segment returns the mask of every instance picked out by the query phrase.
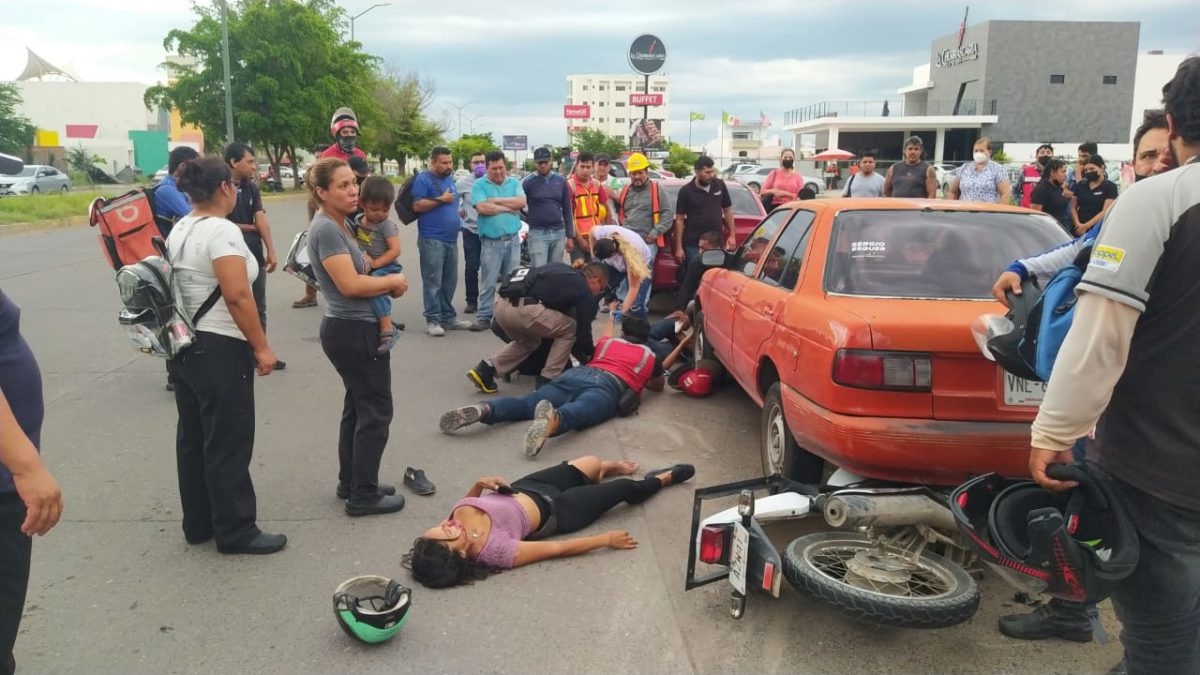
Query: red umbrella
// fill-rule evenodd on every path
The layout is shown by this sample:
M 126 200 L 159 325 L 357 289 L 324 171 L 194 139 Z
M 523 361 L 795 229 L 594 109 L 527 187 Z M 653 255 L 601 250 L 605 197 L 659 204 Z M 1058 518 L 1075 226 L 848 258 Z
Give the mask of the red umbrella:
M 852 159 L 856 156 L 852 153 L 844 150 L 834 148 L 834 149 L 827 150 L 815 155 L 809 159 L 816 161 L 835 160 L 843 160 Z

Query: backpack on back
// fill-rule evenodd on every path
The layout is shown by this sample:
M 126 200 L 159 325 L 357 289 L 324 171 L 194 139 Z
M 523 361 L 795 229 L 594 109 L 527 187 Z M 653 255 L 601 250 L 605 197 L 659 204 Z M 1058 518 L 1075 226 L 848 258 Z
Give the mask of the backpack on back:
M 110 199 L 98 198 L 89 207 L 89 225 L 99 228 L 99 239 L 102 250 L 115 271 L 126 265 L 133 264 L 159 253 L 154 241 L 161 238 L 150 196 L 146 190 L 140 188 Z
M 1070 328 L 1077 302 L 1075 290 L 1087 267 L 1093 245 L 1089 243 L 1082 248 L 1073 262 L 1056 273 L 1046 286 L 1038 300 L 1034 303 L 1025 332 L 1019 347 L 1020 352 L 1042 381 L 1049 381 L 1057 355 Z
M 404 225 L 408 225 L 417 220 L 417 214 L 414 209 L 413 184 L 415 180 L 415 176 L 410 176 L 405 180 L 400 189 L 394 204 L 395 211 L 399 219 Z
M 121 266 L 116 273 L 116 281 L 123 305 L 118 320 L 135 350 L 145 354 L 171 359 L 179 355 L 195 341 L 195 326 L 222 296 L 219 285 L 211 292 L 192 317 L 183 315 L 175 293 L 173 268 L 165 245 L 159 237 L 156 241 L 155 253 L 133 263 Z M 183 250 L 187 240 L 186 236 L 180 246 Z

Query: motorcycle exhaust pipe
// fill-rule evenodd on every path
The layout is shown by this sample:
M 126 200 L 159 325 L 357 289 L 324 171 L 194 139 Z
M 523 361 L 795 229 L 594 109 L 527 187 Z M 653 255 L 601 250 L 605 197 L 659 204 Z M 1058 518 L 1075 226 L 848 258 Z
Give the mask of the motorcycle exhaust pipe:
M 957 531 L 957 524 L 950 510 L 927 496 L 919 494 L 898 494 L 888 495 L 852 494 L 838 495 L 834 494 L 825 499 L 823 511 L 827 523 L 834 528 L 843 529 L 858 527 L 885 527 L 924 524 L 940 530 Z

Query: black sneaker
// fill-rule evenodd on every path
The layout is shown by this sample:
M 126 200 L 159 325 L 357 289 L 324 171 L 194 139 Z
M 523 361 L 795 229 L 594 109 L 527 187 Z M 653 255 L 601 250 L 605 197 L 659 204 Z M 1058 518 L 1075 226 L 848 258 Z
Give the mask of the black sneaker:
M 468 371 L 467 376 L 476 386 L 482 393 L 491 394 L 498 392 L 498 386 L 495 380 L 496 371 L 494 367 L 490 365 L 482 359 L 474 368 Z
M 287 542 L 287 537 L 282 534 L 273 534 L 260 531 L 255 537 L 241 544 L 226 546 L 217 545 L 218 551 L 223 554 L 239 554 L 266 555 L 275 553 L 283 549 Z
M 434 495 L 436 488 L 432 482 L 428 480 L 423 470 L 409 467 L 405 470 L 404 480 L 404 484 L 419 495 L 424 496 Z
M 377 486 L 377 493 L 382 496 L 389 496 L 396 494 L 396 489 L 394 485 L 380 483 Z M 351 495 L 351 490 L 349 486 L 339 483 L 336 489 L 336 497 L 343 500 L 348 499 Z
M 1091 642 L 1093 638 L 1092 627 L 1084 605 L 1052 599 L 1046 604 L 1038 607 L 1031 613 L 1002 616 L 999 620 L 999 631 L 1009 637 L 1025 640 L 1041 640 L 1055 637 L 1071 641 L 1084 643 Z
M 474 314 L 477 310 L 477 303 L 473 302 L 468 302 L 464 309 L 464 313 L 469 314 Z
M 352 498 L 347 500 L 344 508 L 347 515 L 353 517 L 394 513 L 403 509 L 405 505 L 405 498 L 401 495 L 394 495 L 390 496 L 381 496 L 372 501 L 357 501 Z
M 287 364 L 284 360 L 277 360 L 274 370 L 279 371 L 285 370 L 287 368 Z

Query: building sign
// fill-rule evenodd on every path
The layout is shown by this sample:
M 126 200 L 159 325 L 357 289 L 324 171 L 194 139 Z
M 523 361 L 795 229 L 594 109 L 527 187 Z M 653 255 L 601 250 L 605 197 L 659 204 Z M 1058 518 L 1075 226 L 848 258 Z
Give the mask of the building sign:
M 663 140 L 661 132 L 663 119 L 648 119 L 646 120 L 635 120 L 630 130 L 630 138 L 629 145 L 632 150 L 639 150 L 643 151 L 656 150 L 662 147 Z
M 647 94 L 635 93 L 630 95 L 629 100 L 630 105 L 635 107 L 644 106 L 661 106 L 663 103 L 663 94 Z
M 527 136 L 523 135 L 504 135 L 502 138 L 502 149 L 506 151 L 524 151 L 528 149 Z
M 587 127 L 581 126 L 568 126 L 567 129 L 568 134 L 575 134 L 582 131 Z
M 666 58 L 666 47 L 656 35 L 644 34 L 634 39 L 629 48 L 628 59 L 633 70 L 643 75 L 649 75 L 658 71 L 664 66 Z
M 936 55 L 935 63 L 936 67 L 949 68 L 968 61 L 978 60 L 979 56 L 979 46 L 977 42 L 967 44 L 954 48 L 945 49 Z
M 585 104 L 581 105 L 564 105 L 563 110 L 563 116 L 567 119 L 588 119 L 590 116 L 590 105 Z

